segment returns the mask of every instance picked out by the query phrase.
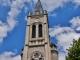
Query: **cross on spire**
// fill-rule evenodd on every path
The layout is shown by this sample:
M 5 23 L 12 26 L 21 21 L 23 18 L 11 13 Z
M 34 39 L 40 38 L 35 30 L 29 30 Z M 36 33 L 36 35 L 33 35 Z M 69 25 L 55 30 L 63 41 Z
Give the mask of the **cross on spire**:
M 43 10 L 40 0 L 38 0 L 38 1 L 33 12 L 33 15 L 36 15 L 43 14 Z

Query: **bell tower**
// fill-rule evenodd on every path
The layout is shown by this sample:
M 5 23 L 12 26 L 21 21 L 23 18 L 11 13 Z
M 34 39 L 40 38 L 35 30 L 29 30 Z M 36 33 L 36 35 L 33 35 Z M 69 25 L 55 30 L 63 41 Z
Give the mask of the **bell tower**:
M 38 1 L 35 7 L 33 12 L 31 12 L 33 13 L 29 12 L 27 18 L 28 18 L 28 22 L 26 28 L 26 35 L 24 48 L 22 49 L 21 60 L 58 60 L 58 53 L 56 49 L 57 48 L 55 44 L 51 43 L 50 42 L 49 37 L 49 33 L 48 29 L 49 27 L 48 22 L 48 18 L 47 11 L 45 10 L 43 10 L 40 0 L 38 0 Z

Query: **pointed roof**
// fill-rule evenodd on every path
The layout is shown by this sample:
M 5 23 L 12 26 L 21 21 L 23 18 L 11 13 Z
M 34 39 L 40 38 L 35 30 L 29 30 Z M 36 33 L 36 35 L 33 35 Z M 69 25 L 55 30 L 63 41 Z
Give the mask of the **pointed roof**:
M 38 0 L 38 1 L 33 12 L 33 15 L 36 15 L 43 14 L 43 10 L 40 0 Z

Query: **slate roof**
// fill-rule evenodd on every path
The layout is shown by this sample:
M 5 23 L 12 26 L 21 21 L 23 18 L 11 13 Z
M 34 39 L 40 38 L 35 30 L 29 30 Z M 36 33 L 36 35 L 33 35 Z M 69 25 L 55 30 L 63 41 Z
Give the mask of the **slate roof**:
M 36 15 L 43 14 L 43 10 L 40 0 L 38 0 L 38 1 L 32 14 L 32 15 Z

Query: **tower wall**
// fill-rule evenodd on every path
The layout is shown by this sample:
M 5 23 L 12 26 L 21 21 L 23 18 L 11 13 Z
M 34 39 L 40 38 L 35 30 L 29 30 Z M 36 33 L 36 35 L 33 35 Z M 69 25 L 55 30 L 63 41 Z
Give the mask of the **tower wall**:
M 43 54 L 44 54 L 45 57 L 45 50 L 44 46 L 31 46 L 33 47 L 29 47 L 28 50 L 28 60 L 30 60 L 30 58 L 33 53 L 40 52 Z
M 46 60 L 58 60 L 58 54 L 56 48 L 55 50 L 55 45 L 54 47 L 52 46 L 51 48 L 49 37 L 49 26 L 47 11 L 45 10 L 43 11 L 40 0 L 38 0 L 37 4 L 35 5 L 37 5 L 36 8 L 35 8 L 33 13 L 30 13 L 30 11 L 27 17 L 28 19 L 27 23 L 28 22 L 27 24 L 26 31 L 25 45 L 24 46 L 23 51 L 21 55 L 21 59 L 24 60 L 41 60 L 39 59 Z M 40 37 L 39 35 L 42 33 L 42 34 Z M 41 24 L 41 28 L 40 26 Z M 36 27 L 33 27 L 34 26 Z
M 56 50 L 52 50 L 51 53 L 51 60 L 58 60 L 58 52 Z

